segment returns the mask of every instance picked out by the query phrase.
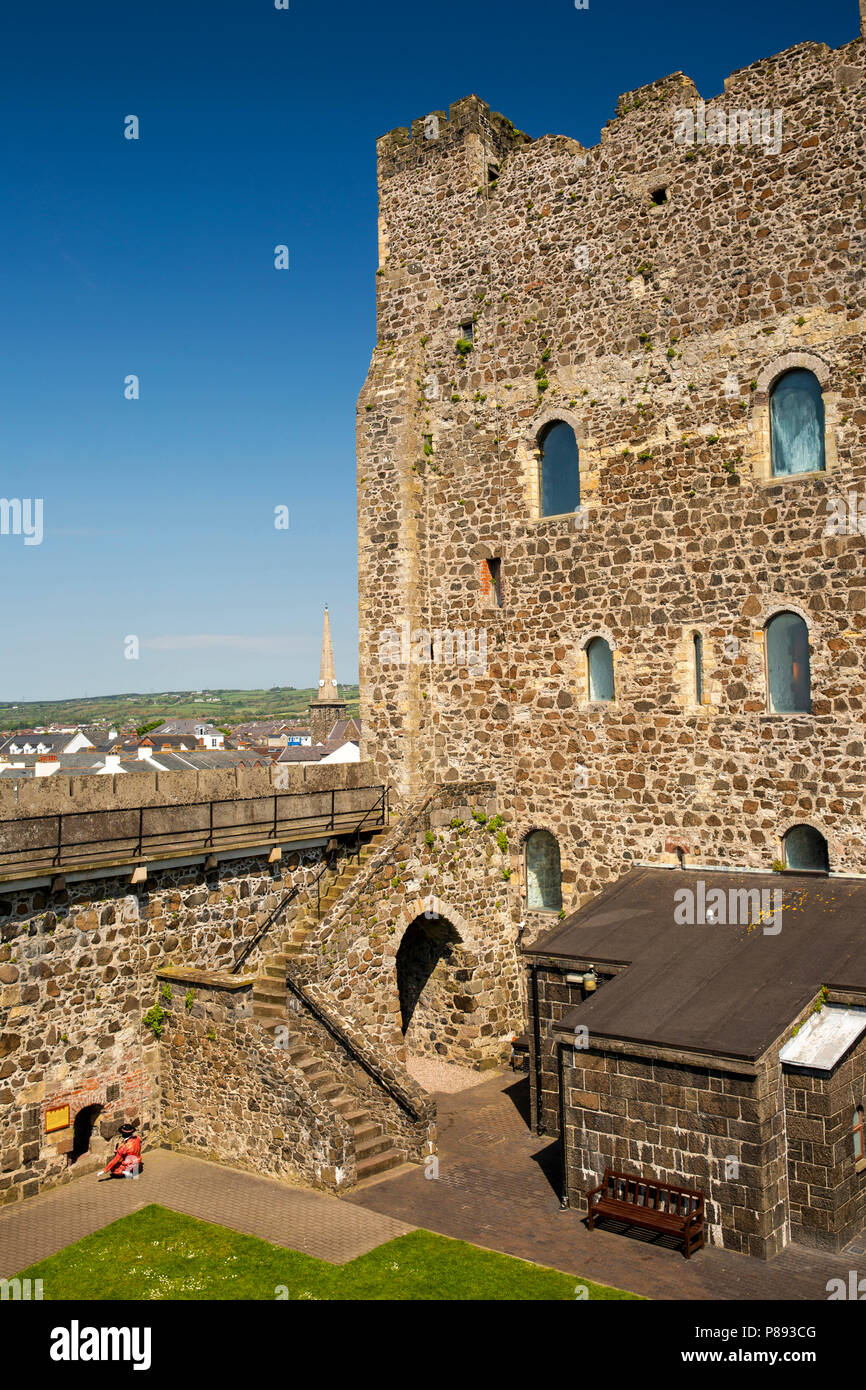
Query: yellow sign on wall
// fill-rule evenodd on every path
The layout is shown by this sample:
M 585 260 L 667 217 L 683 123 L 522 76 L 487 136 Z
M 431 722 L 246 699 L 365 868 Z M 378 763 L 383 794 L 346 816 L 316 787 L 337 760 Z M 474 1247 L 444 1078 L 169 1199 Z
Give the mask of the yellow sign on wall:
M 46 1133 L 51 1133 L 55 1131 L 61 1130 L 69 1127 L 70 1121 L 70 1108 L 68 1104 L 63 1106 L 53 1108 L 46 1111 L 45 1122 Z

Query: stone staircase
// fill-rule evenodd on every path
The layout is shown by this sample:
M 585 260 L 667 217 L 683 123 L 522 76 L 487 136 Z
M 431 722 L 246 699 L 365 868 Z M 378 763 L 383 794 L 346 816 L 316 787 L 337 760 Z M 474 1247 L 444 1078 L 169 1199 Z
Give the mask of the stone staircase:
M 286 978 L 288 963 L 292 958 L 300 956 L 311 933 L 337 902 L 363 866 L 381 846 L 389 831 L 385 828 L 374 833 L 360 851 L 361 864 L 348 862 L 333 879 L 321 900 L 322 918 L 318 919 L 313 908 L 303 909 L 292 918 L 264 955 L 258 976 L 253 984 L 253 1016 L 269 1034 L 288 1027 L 288 1036 L 281 1035 L 280 1046 L 323 1100 L 344 1118 L 353 1130 L 356 1159 L 356 1183 L 360 1184 L 406 1162 L 383 1127 L 368 1114 L 360 1100 L 349 1091 L 335 1070 L 315 1052 L 310 1042 L 293 1023 L 288 1010 Z
M 273 1002 L 282 1007 L 284 1016 L 285 988 L 274 990 L 273 981 L 285 982 L 288 961 L 301 955 L 311 934 L 339 900 L 368 860 L 375 854 L 389 834 L 388 826 L 373 833 L 360 850 L 360 864 L 348 861 L 333 878 L 321 899 L 321 917 L 317 917 L 312 905 L 302 907 L 289 915 L 288 921 L 277 928 L 270 943 L 265 943 L 262 959 L 253 994 L 254 1002 L 263 1004 L 265 1011 L 254 1016 L 268 1019 L 267 1005 Z

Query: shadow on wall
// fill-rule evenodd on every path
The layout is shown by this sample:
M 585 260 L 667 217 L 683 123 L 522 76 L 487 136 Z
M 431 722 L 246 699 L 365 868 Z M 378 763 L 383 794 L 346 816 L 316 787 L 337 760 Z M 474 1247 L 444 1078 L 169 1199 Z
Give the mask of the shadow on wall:
M 413 921 L 406 930 L 397 953 L 396 966 L 402 1031 L 408 1051 L 442 1056 L 446 1051 L 443 1041 L 453 1029 L 453 1013 L 469 1001 L 456 998 L 464 987 L 465 969 L 461 969 L 461 940 L 454 926 L 445 918 L 420 916 Z

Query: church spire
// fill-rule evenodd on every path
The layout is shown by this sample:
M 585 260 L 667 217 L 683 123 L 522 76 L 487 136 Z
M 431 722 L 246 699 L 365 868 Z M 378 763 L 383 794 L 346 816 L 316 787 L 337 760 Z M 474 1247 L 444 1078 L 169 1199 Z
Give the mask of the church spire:
M 316 698 L 319 701 L 332 703 L 339 700 L 335 671 L 328 608 L 326 603 L 324 613 L 319 686 Z
M 324 743 L 332 731 L 337 722 L 345 718 L 346 710 L 346 702 L 340 699 L 336 679 L 328 608 L 326 604 L 324 614 L 319 685 L 309 707 L 310 729 L 314 744 Z

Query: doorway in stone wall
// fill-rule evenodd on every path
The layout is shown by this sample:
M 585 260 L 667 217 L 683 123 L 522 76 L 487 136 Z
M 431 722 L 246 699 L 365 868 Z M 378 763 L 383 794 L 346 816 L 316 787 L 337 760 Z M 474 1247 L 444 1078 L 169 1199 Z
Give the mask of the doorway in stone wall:
M 73 1124 L 73 1145 L 68 1158 L 69 1165 L 75 1164 L 79 1158 L 90 1152 L 90 1145 L 96 1122 L 103 1108 L 102 1104 L 95 1104 L 81 1108 L 75 1116 Z
M 397 953 L 396 967 L 402 1031 L 407 1053 L 413 1055 L 455 1059 L 460 1049 L 460 1016 L 472 1007 L 473 1002 L 465 992 L 470 973 L 463 958 L 460 936 L 452 923 L 445 918 L 431 913 L 417 917 L 406 930 Z

